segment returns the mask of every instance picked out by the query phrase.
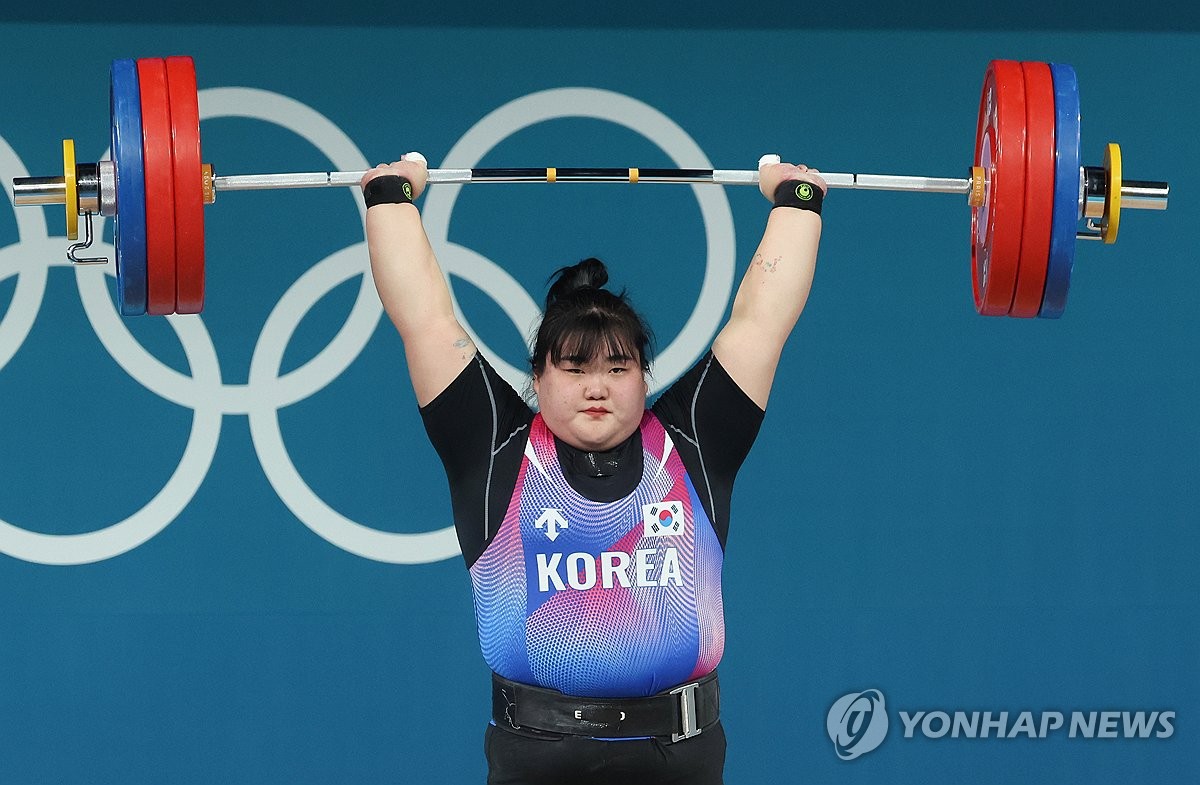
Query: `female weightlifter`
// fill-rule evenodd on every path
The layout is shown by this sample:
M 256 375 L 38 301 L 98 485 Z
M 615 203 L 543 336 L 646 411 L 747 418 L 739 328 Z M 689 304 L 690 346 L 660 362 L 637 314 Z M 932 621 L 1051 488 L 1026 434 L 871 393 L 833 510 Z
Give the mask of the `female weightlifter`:
M 530 358 L 536 412 L 498 375 L 455 317 L 448 287 L 414 205 L 428 180 L 424 158 L 411 154 L 365 173 L 361 184 L 368 209 L 366 227 L 373 274 L 383 304 L 403 339 L 407 364 L 425 428 L 447 472 L 458 539 L 472 582 L 480 646 L 493 675 L 493 711 L 484 739 L 490 785 L 585 783 L 722 783 L 726 741 L 719 717 L 718 665 L 724 648 L 721 578 L 733 480 L 759 430 L 782 348 L 802 312 L 813 279 L 826 185 L 816 170 L 779 162 L 760 166 L 760 191 L 774 203 L 759 246 L 737 291 L 731 314 L 706 354 L 647 409 L 652 334 L 624 295 L 608 290 L 605 264 L 590 258 L 555 273 Z

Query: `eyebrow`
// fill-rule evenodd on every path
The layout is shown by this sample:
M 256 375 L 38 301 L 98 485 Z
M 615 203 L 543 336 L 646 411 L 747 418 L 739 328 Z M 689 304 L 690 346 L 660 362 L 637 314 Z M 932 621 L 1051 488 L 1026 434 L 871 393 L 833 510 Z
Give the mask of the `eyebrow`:
M 562 355 L 561 361 L 579 365 L 583 365 L 589 362 L 592 358 L 577 354 Z M 634 358 L 630 355 L 622 354 L 610 354 L 605 360 L 606 362 L 613 363 L 632 362 Z

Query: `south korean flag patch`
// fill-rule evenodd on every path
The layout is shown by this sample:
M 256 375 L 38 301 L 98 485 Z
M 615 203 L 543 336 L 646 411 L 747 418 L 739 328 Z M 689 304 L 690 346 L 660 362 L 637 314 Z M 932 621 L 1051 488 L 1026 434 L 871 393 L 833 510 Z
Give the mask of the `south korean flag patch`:
M 686 525 L 684 506 L 681 501 L 665 501 L 643 506 L 644 537 L 660 537 L 678 535 L 685 531 Z

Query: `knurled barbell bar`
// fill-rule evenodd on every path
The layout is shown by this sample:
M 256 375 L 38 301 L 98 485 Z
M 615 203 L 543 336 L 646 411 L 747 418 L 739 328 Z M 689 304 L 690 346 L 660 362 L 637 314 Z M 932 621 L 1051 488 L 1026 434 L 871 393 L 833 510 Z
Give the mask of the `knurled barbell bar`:
M 1116 242 L 1121 209 L 1167 209 L 1168 183 L 1124 179 L 1119 145 L 1109 143 L 1101 166 L 1080 166 L 1080 98 L 1075 71 L 1069 65 L 997 60 L 988 64 L 980 101 L 973 164 L 966 179 L 822 172 L 831 188 L 964 194 L 972 208 L 971 251 L 974 300 L 979 314 L 1057 318 L 1064 312 L 1078 238 Z M 67 258 L 80 264 L 108 262 L 76 255 L 92 243 L 92 215 L 114 216 L 118 303 L 122 315 L 197 313 L 203 308 L 205 275 L 203 210 L 220 190 L 253 190 L 357 185 L 365 172 L 326 172 L 217 176 L 201 157 L 197 84 L 191 57 L 114 60 L 111 69 L 112 161 L 76 164 L 73 140 L 63 140 L 64 176 L 15 178 L 13 184 L 16 205 L 65 204 L 68 239 L 78 240 L 78 217 L 85 216 L 85 239 L 68 247 Z M 478 168 L 429 170 L 429 183 L 541 182 L 708 183 L 722 185 L 757 185 L 758 171 L 643 168 Z

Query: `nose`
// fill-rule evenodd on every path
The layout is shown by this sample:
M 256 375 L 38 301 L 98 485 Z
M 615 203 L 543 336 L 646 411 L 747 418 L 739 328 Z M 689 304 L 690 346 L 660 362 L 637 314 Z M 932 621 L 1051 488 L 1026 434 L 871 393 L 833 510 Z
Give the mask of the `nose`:
M 584 391 L 585 397 L 589 400 L 604 400 L 607 396 L 607 378 L 605 374 L 601 373 L 586 374 Z

